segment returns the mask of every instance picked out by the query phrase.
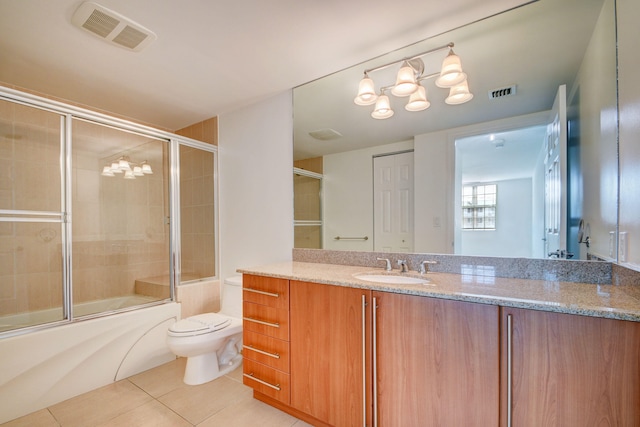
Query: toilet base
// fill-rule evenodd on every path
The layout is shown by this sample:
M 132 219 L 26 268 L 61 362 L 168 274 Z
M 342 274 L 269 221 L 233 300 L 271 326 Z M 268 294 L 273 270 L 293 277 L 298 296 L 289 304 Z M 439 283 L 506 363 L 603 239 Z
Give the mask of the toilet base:
M 188 357 L 183 380 L 187 385 L 198 385 L 208 382 L 232 371 L 238 367 L 242 360 L 242 356 L 240 352 L 242 347 L 242 336 L 238 334 L 228 338 L 222 347 L 216 351 L 195 356 Z
M 200 385 L 215 379 L 236 369 L 242 363 L 242 356 L 239 354 L 231 360 L 230 364 L 219 366 L 218 361 L 217 354 L 214 352 L 186 358 L 187 360 L 183 382 L 188 385 Z

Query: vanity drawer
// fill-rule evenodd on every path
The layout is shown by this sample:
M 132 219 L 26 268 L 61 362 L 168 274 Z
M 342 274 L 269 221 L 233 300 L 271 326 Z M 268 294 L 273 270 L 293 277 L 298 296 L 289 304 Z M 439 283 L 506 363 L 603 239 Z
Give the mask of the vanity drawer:
M 290 373 L 289 360 L 289 342 L 253 332 L 245 330 L 243 338 L 243 358 L 250 359 L 256 361 L 268 366 L 287 373 Z
M 243 279 L 243 301 L 289 310 L 289 280 L 244 274 Z
M 248 359 L 243 359 L 243 383 L 258 392 L 278 400 L 288 405 L 290 402 L 290 375 Z
M 243 330 L 250 331 L 287 341 L 289 341 L 289 310 L 276 308 L 248 302 L 243 302 Z

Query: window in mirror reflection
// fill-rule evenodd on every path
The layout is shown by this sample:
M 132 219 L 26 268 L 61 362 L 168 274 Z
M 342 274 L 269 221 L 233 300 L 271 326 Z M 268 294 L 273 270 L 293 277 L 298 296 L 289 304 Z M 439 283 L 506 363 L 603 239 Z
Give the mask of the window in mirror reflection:
M 497 184 L 474 184 L 472 185 L 464 185 L 462 190 L 463 216 L 463 229 L 472 230 L 480 229 L 485 230 L 490 229 L 492 230 L 496 228 L 496 214 Z

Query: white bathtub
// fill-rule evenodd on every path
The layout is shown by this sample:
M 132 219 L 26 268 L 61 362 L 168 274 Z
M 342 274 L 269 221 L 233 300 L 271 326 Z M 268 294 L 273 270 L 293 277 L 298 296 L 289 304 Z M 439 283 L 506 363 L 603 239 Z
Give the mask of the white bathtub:
M 5 422 L 159 365 L 176 358 L 166 346 L 166 334 L 168 327 L 180 317 L 180 304 L 172 302 L 64 325 L 21 335 L 0 339 L 0 423 Z M 119 298 L 96 302 L 108 311 L 126 307 L 134 301 Z M 80 310 L 97 311 L 96 307 L 86 306 Z M 31 315 L 46 316 L 45 312 Z

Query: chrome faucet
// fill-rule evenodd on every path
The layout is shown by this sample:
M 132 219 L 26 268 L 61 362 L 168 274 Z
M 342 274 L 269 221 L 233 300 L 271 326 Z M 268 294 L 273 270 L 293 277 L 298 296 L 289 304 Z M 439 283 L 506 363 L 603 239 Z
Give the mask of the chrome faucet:
M 406 260 L 397 260 L 397 264 L 401 267 L 401 272 L 403 273 L 408 272 L 408 266 Z
M 378 261 L 385 261 L 386 263 L 385 267 L 385 271 L 392 271 L 392 268 L 390 260 L 386 258 L 377 258 Z
M 424 274 L 428 273 L 429 269 L 429 265 L 432 265 L 437 264 L 437 261 L 431 261 L 425 260 L 420 263 L 419 271 L 420 274 Z

